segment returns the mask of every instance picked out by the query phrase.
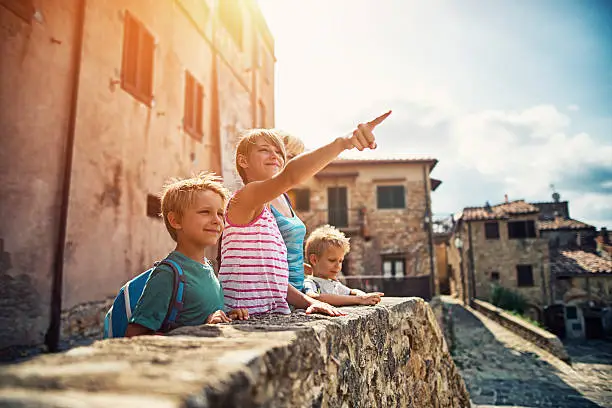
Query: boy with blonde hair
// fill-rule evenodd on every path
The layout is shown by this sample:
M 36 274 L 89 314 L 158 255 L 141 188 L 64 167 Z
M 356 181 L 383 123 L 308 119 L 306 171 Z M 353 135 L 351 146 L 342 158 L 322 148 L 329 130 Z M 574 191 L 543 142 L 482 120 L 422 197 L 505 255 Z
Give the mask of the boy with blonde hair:
M 366 293 L 356 289 L 349 288 L 338 281 L 338 276 L 341 270 L 345 255 L 350 251 L 349 239 L 340 231 L 329 224 L 316 229 L 311 233 L 306 242 L 306 257 L 311 266 L 313 275 L 306 278 L 304 282 L 304 290 L 307 295 L 332 305 L 337 306 L 362 305 L 373 305 L 378 304 L 384 294 L 380 292 Z
M 205 257 L 205 249 L 216 244 L 224 228 L 224 213 L 229 193 L 213 173 L 200 173 L 198 176 L 186 179 L 174 179 L 165 185 L 161 195 L 161 208 L 165 225 L 171 237 L 176 243 L 176 249 L 163 261 L 158 264 L 152 272 L 129 320 L 125 336 L 129 337 L 159 332 L 167 318 L 173 297 L 174 272 L 170 266 L 173 262 L 179 265 L 183 273 L 182 308 L 176 318 L 175 326 L 194 325 L 229 322 L 234 319 L 248 319 L 248 312 L 244 309 L 231 310 L 227 315 L 223 312 L 223 291 L 211 265 Z

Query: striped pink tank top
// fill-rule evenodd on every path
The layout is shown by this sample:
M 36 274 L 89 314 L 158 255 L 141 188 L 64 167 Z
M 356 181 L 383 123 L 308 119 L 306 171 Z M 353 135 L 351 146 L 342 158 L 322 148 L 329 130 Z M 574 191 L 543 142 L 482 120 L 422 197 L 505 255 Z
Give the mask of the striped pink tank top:
M 287 250 L 274 217 L 269 208 L 265 206 L 261 214 L 249 224 L 243 225 L 231 224 L 226 216 L 226 226 L 222 236 L 221 245 L 221 263 L 219 273 L 219 279 L 223 288 L 225 305 L 227 309 L 246 308 L 252 315 L 270 312 L 285 314 L 290 314 L 290 309 L 286 300 L 288 287 L 288 273 Z

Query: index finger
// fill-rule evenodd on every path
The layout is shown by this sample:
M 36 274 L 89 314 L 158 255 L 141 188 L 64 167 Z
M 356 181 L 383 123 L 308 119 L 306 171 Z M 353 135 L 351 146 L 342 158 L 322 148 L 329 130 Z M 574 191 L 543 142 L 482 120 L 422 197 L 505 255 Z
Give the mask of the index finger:
M 385 120 L 392 112 L 390 109 L 389 111 L 369 122 L 367 124 L 370 129 L 373 129 Z

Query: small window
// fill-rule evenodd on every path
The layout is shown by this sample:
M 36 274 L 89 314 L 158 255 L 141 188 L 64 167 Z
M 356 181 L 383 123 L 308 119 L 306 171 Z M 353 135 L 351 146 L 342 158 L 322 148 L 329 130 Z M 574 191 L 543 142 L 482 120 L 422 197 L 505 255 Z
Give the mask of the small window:
M 529 287 L 534 286 L 533 276 L 532 265 L 517 265 L 517 283 L 518 287 Z
M 534 238 L 536 237 L 535 226 L 535 221 L 509 221 L 508 224 L 508 233 L 509 239 L 515 239 Z
M 400 185 L 393 186 L 377 186 L 377 209 L 400 209 L 405 208 L 405 193 L 404 186 Z
M 499 282 L 500 278 L 500 276 L 499 272 L 491 272 L 490 280 L 493 282 Z
M 485 225 L 485 235 L 486 239 L 499 239 L 499 223 L 497 222 L 486 222 Z
M 0 0 L 0 5 L 4 7 L 12 12 L 17 16 L 22 19 L 27 23 L 30 24 L 35 11 L 32 0 Z
M 204 93 L 203 86 L 197 81 L 193 75 L 186 71 L 185 96 L 184 115 L 183 124 L 185 131 L 194 138 L 201 141 L 203 136 L 203 109 Z
M 160 219 L 161 217 L 161 201 L 159 197 L 155 195 L 149 194 L 147 196 L 147 209 L 146 207 L 147 216 L 150 217 Z
M 153 35 L 146 29 L 144 25 L 128 12 L 126 11 L 124 21 L 124 36 L 121 81 L 121 87 L 138 100 L 151 107 L 153 97 L 154 50 L 155 46 Z
M 233 0 L 224 0 L 218 2 L 218 6 L 219 18 L 234 41 L 241 51 L 243 48 L 243 30 L 242 11 L 240 7 L 240 2 Z
M 577 308 L 574 306 L 566 306 L 565 310 L 566 312 L 566 318 L 569 319 L 574 319 L 574 320 L 578 318 L 577 315 Z
M 382 265 L 383 269 L 382 272 L 384 277 L 391 278 L 391 277 L 400 278 L 405 276 L 405 259 L 396 257 L 383 257 Z
M 288 194 L 293 206 L 296 211 L 306 212 L 310 211 L 310 189 L 292 189 Z

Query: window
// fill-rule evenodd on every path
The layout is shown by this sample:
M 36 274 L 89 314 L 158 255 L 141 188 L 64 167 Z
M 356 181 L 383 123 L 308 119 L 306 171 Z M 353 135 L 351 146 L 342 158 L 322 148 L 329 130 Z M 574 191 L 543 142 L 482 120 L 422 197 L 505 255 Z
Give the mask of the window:
M 0 5 L 4 7 L 12 12 L 17 16 L 22 19 L 27 23 L 30 23 L 35 10 L 33 4 L 32 0 L 0 0 Z
M 405 195 L 404 186 L 400 185 L 394 186 L 377 186 L 377 209 L 398 209 L 405 208 Z
M 306 212 L 310 211 L 310 189 L 293 189 L 288 192 L 292 205 L 296 211 Z
M 260 99 L 258 103 L 259 117 L 259 127 L 261 128 L 265 128 L 266 122 L 266 108 L 264 102 Z
M 405 258 L 400 258 L 394 257 L 390 258 L 384 257 L 382 261 L 383 261 L 382 265 L 383 269 L 383 276 L 387 278 L 393 277 L 398 278 L 405 276 Z
M 234 41 L 241 51 L 243 48 L 243 27 L 242 14 L 239 1 L 234 0 L 224 0 L 218 2 L 219 6 L 219 18 Z
M 126 12 L 124 22 L 124 35 L 121 83 L 122 88 L 132 95 L 138 100 L 150 106 L 153 99 L 154 45 L 154 36 L 137 20 L 128 12 Z
M 499 282 L 500 278 L 500 276 L 499 272 L 491 272 L 490 280 L 493 282 Z
M 160 197 L 156 196 L 157 195 L 147 194 L 146 212 L 148 217 L 160 219 L 161 215 L 161 202 Z
M 499 239 L 499 223 L 497 222 L 486 222 L 485 225 L 485 235 L 486 239 Z
M 532 266 L 530 265 L 517 265 L 516 270 L 517 268 L 517 287 L 529 287 L 534 286 Z
M 202 140 L 203 134 L 203 105 L 204 95 L 203 86 L 195 79 L 193 75 L 186 71 L 185 96 L 185 100 L 183 126 L 186 132 L 197 140 Z
M 535 225 L 535 221 L 509 221 L 508 224 L 508 235 L 510 239 L 535 238 L 536 236 Z
M 565 308 L 566 314 L 566 318 L 574 320 L 578 318 L 577 309 L 577 307 L 575 306 L 566 306 Z

